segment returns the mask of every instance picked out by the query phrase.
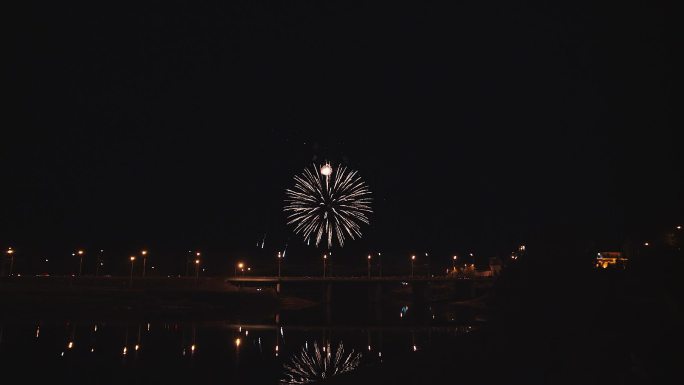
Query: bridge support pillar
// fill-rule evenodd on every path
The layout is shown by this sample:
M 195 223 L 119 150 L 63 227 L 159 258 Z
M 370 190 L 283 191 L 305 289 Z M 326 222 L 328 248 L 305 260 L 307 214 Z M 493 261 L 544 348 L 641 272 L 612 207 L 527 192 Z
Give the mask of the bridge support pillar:
M 382 298 L 382 284 L 378 283 L 374 284 L 370 284 L 372 285 L 369 287 L 369 298 L 371 302 L 377 303 L 381 302 Z
M 324 295 L 324 302 L 326 303 L 330 303 L 332 298 L 332 283 L 326 283 L 324 289 L 325 294 Z
M 429 288 L 429 284 L 426 282 L 412 282 L 411 286 L 412 290 L 413 302 L 420 303 L 427 302 L 428 298 Z

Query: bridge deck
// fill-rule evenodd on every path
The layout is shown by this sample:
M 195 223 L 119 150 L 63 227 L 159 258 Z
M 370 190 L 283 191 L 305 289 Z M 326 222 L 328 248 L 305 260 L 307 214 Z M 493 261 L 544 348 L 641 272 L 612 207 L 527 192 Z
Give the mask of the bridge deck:
M 487 277 L 465 278 L 461 277 L 437 276 L 433 277 L 417 276 L 413 277 L 407 276 L 362 277 L 333 277 L 311 276 L 286 277 L 268 276 L 253 276 L 251 277 L 230 277 L 225 279 L 226 282 L 237 283 L 283 283 L 306 282 L 388 282 L 386 283 L 396 282 L 449 282 L 475 280 L 488 280 L 492 278 Z

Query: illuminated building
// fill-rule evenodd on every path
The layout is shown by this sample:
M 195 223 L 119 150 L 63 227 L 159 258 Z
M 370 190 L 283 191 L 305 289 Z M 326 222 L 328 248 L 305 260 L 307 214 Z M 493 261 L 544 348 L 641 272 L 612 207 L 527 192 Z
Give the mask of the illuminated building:
M 622 257 L 622 252 L 609 251 L 597 253 L 595 267 L 601 269 L 614 268 L 625 269 L 627 264 L 628 259 Z

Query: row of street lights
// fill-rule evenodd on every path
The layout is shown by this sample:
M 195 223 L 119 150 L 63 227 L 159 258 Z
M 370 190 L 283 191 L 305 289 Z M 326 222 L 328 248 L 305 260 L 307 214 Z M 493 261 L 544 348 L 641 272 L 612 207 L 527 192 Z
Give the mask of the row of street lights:
M 79 249 L 70 255 L 79 257 L 79 268 L 78 275 L 79 277 L 83 275 L 83 261 L 86 254 L 85 250 Z M 10 260 L 9 276 L 12 276 L 13 272 L 15 250 L 11 246 L 5 252 Z M 146 264 L 148 252 L 147 250 L 141 250 L 140 255 L 143 260 L 143 264 L 142 277 L 145 277 L 147 269 Z M 98 276 L 100 267 L 104 265 L 102 258 L 104 250 L 100 250 L 99 257 L 96 264 L 95 276 Z M 193 261 L 196 267 L 195 275 L 198 277 L 200 260 L 199 257 L 201 252 L 196 252 L 196 259 Z M 137 258 L 137 255 L 131 255 L 129 259 L 131 263 L 131 280 L 133 275 L 133 269 L 134 263 Z M 153 265 L 151 269 L 155 269 Z
M 189 275 L 189 263 L 194 262 L 195 268 L 195 275 L 198 279 L 201 252 L 195 252 L 189 251 L 190 254 L 197 258 L 192 261 L 189 257 L 186 266 L 186 276 Z M 86 253 L 84 250 L 80 249 L 71 254 L 79 257 L 79 277 L 83 275 L 83 260 Z M 10 277 L 13 273 L 14 257 L 15 251 L 11 247 L 7 249 L 6 253 L 10 259 Z M 148 250 L 141 250 L 140 255 L 143 261 L 142 277 L 146 277 L 146 263 L 148 254 Z M 328 263 L 329 253 L 323 254 L 323 277 L 327 276 L 328 272 L 327 261 Z M 134 264 L 138 255 L 131 255 L 129 259 L 131 263 L 130 278 L 132 282 L 134 270 Z M 281 266 L 283 258 L 282 252 L 278 252 L 277 256 L 278 270 L 278 277 L 281 277 Z M 244 274 L 245 268 L 245 264 L 242 262 L 237 262 L 235 269 L 235 276 L 238 276 L 238 270 Z M 367 257 L 367 276 L 371 278 L 371 262 L 373 257 L 370 253 Z M 101 260 L 103 250 L 100 250 L 100 258 L 96 265 L 95 277 L 99 272 L 99 268 L 104 264 Z M 411 277 L 414 277 L 414 264 L 417 256 L 413 255 L 410 257 L 411 265 Z M 452 261 L 452 267 L 455 271 L 457 256 L 454 255 Z M 380 263 L 379 268 L 379 275 L 382 276 L 382 266 Z M 378 252 L 378 257 L 381 258 L 382 254 Z M 247 267 L 247 271 L 251 271 L 251 268 Z M 470 253 L 471 258 L 474 255 Z
M 322 258 L 323 260 L 323 277 L 326 278 L 328 271 L 327 264 L 329 257 L 329 253 L 325 253 Z M 279 251 L 277 255 L 278 271 L 277 275 L 280 279 L 281 275 L 281 265 L 283 257 L 282 253 Z M 367 255 L 367 277 L 370 278 L 372 269 L 371 268 L 372 254 Z M 411 265 L 411 277 L 414 277 L 414 266 L 416 259 L 416 255 L 411 255 L 410 259 Z M 456 269 L 456 262 L 459 256 L 455 255 L 452 258 L 452 270 L 455 271 Z M 243 263 L 239 262 L 236 268 L 235 276 L 237 276 L 237 268 L 243 270 Z M 379 275 L 382 276 L 381 259 L 380 260 L 379 271 Z M 381 258 L 382 254 L 378 252 L 378 257 Z M 473 253 L 469 253 L 470 257 L 474 257 Z M 428 252 L 424 254 L 428 257 Z
M 189 276 L 189 266 L 194 259 L 196 280 L 198 278 L 201 252 L 197 251 L 194 252 L 190 250 L 186 265 L 186 276 Z M 83 275 L 83 259 L 87 253 L 84 250 L 80 249 L 71 254 L 79 257 L 79 276 Z M 10 261 L 9 276 L 12 276 L 13 272 L 15 250 L 10 246 L 5 252 Z M 146 277 L 146 265 L 148 250 L 141 250 L 140 255 L 143 259 L 142 277 Z M 327 265 L 330 252 L 323 255 L 323 277 L 327 277 L 328 269 Z M 99 258 L 96 264 L 95 276 L 98 276 L 100 267 L 104 265 L 102 258 L 104 250 L 100 250 Z M 277 256 L 278 272 L 278 277 L 281 277 L 281 266 L 284 256 L 282 252 L 278 252 Z M 367 257 L 367 276 L 371 278 L 371 262 L 373 257 L 370 253 Z M 239 270 L 244 273 L 245 267 L 244 262 L 238 262 L 235 269 L 235 275 L 237 276 Z M 416 255 L 411 255 L 410 259 L 411 267 L 411 277 L 414 277 L 414 266 L 416 259 Z M 382 276 L 382 254 L 378 251 L 379 265 L 379 275 Z M 136 259 L 135 255 L 130 256 L 131 266 L 131 281 L 133 276 L 133 266 Z M 459 256 L 455 255 L 452 258 L 452 270 L 456 271 L 456 262 Z M 682 225 L 675 226 L 677 231 L 682 231 Z M 474 257 L 473 253 L 469 253 L 470 256 L 474 264 Z M 519 251 L 525 251 L 525 246 L 521 246 Z M 645 242 L 643 246 L 650 246 L 649 242 Z M 424 256 L 429 257 L 427 251 Z M 252 268 L 247 268 L 248 272 Z

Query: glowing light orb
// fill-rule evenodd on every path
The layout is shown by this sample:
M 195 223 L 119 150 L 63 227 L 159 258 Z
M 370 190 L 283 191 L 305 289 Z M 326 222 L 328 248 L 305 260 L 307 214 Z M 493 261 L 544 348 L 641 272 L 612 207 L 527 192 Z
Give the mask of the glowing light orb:
M 329 163 L 325 163 L 320 169 L 320 173 L 325 176 L 329 176 L 332 174 L 333 170 L 330 164 Z

